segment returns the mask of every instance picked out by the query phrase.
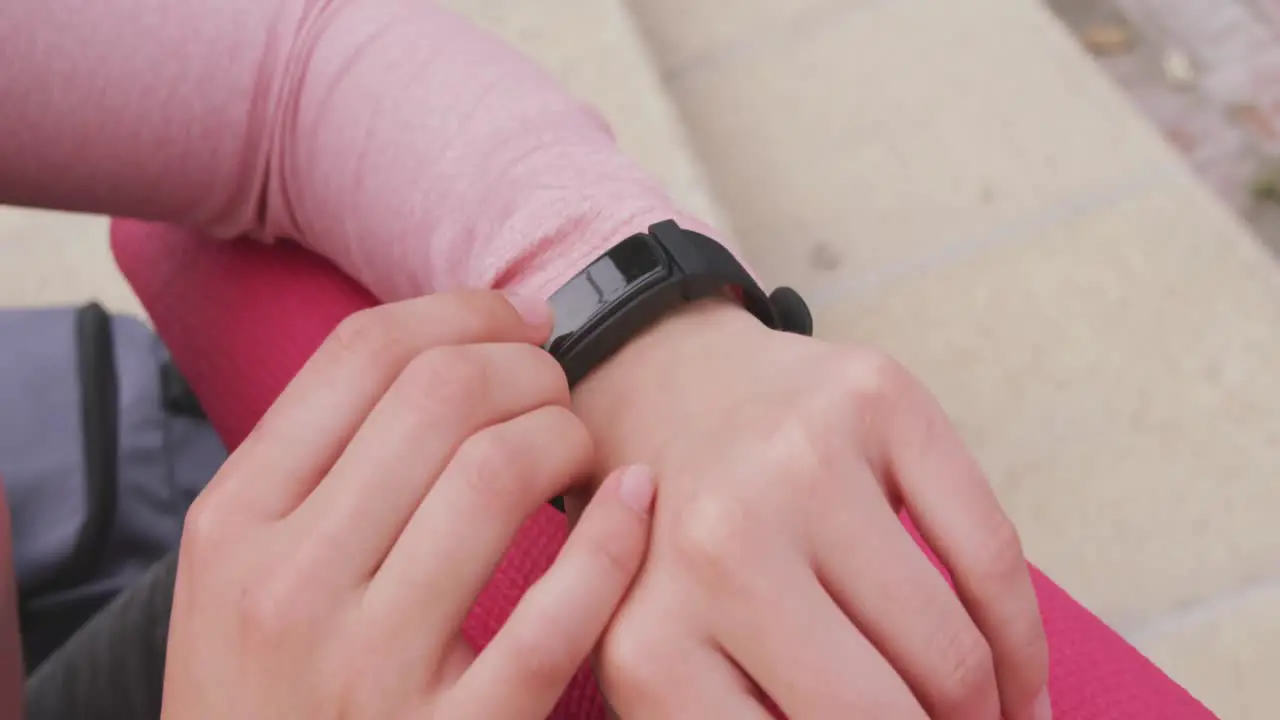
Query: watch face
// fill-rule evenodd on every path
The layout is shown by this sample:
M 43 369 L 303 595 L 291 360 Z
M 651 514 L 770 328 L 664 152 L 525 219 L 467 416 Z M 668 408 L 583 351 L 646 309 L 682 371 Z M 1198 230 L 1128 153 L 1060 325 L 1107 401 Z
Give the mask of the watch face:
M 665 277 L 668 271 L 668 263 L 661 249 L 653 239 L 642 234 L 627 238 L 598 259 L 553 294 L 550 299 L 554 314 L 554 328 L 550 340 L 545 347 L 552 352 L 560 352 L 572 341 L 576 334 L 590 326 L 594 319 L 606 317 L 610 308 L 631 295 L 646 288 L 655 280 Z

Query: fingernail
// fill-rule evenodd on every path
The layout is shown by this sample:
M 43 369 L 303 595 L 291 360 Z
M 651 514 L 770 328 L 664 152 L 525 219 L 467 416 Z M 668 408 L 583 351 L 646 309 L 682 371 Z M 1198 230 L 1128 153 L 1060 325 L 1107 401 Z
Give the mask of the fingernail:
M 1033 716 L 1034 720 L 1052 720 L 1053 715 L 1050 697 L 1046 687 L 1037 698 L 1033 706 Z
M 543 298 L 536 296 L 512 291 L 504 293 L 510 303 L 526 323 L 532 326 L 541 327 L 550 324 L 551 310 L 549 302 Z
M 619 481 L 618 492 L 624 503 L 641 515 L 647 515 L 652 504 L 655 493 L 655 487 L 652 470 L 642 465 L 634 465 L 623 470 Z

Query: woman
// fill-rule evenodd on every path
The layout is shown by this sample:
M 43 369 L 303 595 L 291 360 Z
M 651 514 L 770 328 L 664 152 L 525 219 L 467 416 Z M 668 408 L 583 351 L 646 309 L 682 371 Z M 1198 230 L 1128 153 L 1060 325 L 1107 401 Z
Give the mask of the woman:
M 499 289 L 529 308 L 617 242 L 655 221 L 672 218 L 714 237 L 724 237 L 677 210 L 655 182 L 616 149 L 607 127 L 528 61 L 425 0 L 108 0 L 14 0 L 0 5 L 0 201 L 115 214 L 168 223 L 125 228 L 125 242 L 185 244 L 191 237 L 293 240 L 326 257 L 386 302 L 466 288 Z M 597 666 L 605 694 L 623 717 L 769 717 L 772 702 L 791 717 L 1049 718 L 1048 653 L 1033 584 L 1011 524 L 936 402 L 904 369 L 877 353 L 769 331 L 727 299 L 687 306 L 640 335 L 573 390 L 572 410 L 594 442 L 593 476 L 642 460 L 660 484 L 649 557 L 599 642 Z M 201 503 L 179 584 L 170 666 L 249 664 L 255 672 L 220 675 L 215 687 L 172 685 L 191 704 L 182 715 L 226 711 L 225 695 L 260 699 L 240 713 L 276 716 L 291 708 L 328 706 L 323 696 L 292 701 L 336 678 L 350 678 L 361 710 L 411 694 L 432 696 L 417 673 L 430 667 L 456 679 L 467 656 L 439 658 L 440 628 L 452 628 L 459 607 L 393 614 L 382 632 L 307 645 L 322 616 L 284 610 L 298 593 L 349 606 L 360 582 L 377 586 L 379 549 L 399 545 L 382 534 L 339 579 L 289 571 L 250 599 L 265 639 L 217 643 L 217 657 L 191 658 L 201 618 L 231 617 L 237 598 L 209 587 L 225 575 L 256 587 L 274 557 L 313 557 L 351 527 L 356 508 L 308 511 L 302 486 L 323 495 L 338 467 L 375 462 L 346 443 L 381 387 L 365 387 L 350 407 L 321 423 L 300 388 L 331 388 L 312 379 L 324 353 L 310 364 L 270 415 L 300 415 L 310 436 L 276 437 L 281 447 L 313 443 L 310 452 L 263 453 L 270 431 L 257 432 Z M 541 647 L 523 660 L 562 669 L 601 618 L 589 612 L 562 648 Z M 490 560 L 495 546 L 452 526 L 422 553 L 449 548 L 460 558 Z M 213 539 L 255 522 L 238 561 L 207 550 L 205 516 Z M 905 508 L 957 586 L 954 593 L 896 517 Z M 416 662 L 368 685 L 363 659 L 383 653 Z M 246 419 L 233 384 L 210 412 L 229 429 Z M 217 374 L 218 357 L 189 353 L 184 364 L 194 380 Z M 285 667 L 263 648 L 286 647 L 317 662 Z M 466 430 L 434 424 L 416 440 L 462 439 Z M 255 495 L 275 493 L 273 478 L 292 490 L 254 515 Z M 184 271 L 195 288 L 218 272 L 194 260 Z M 345 473 L 347 483 L 379 483 L 379 471 Z M 510 516 L 493 516 L 483 533 L 507 534 Z M 595 541 L 587 520 L 576 531 L 579 550 Z M 396 353 L 377 333 L 370 356 Z M 258 302 L 252 290 L 229 289 L 237 303 Z M 591 601 L 593 612 L 604 608 L 617 583 Z M 615 496 L 596 516 L 623 513 Z M 420 576 L 404 580 L 403 598 L 411 598 Z M 521 499 L 552 491 L 549 477 Z M 512 366 L 545 364 L 526 352 Z M 563 676 L 548 669 L 542 685 L 556 686 Z M 630 553 L 640 544 L 638 527 L 627 538 Z M 172 325 L 153 307 L 161 332 Z

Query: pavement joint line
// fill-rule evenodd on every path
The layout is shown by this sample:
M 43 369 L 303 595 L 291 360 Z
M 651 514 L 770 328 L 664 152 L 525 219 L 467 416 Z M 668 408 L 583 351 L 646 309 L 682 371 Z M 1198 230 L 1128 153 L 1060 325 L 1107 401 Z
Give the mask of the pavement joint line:
M 1196 627 L 1231 614 L 1245 604 L 1272 596 L 1280 602 L 1280 573 L 1177 606 L 1148 621 L 1135 623 L 1128 630 L 1116 628 L 1127 641 L 1138 647 Z
M 829 29 L 838 21 L 884 6 L 899 4 L 907 0 L 830 0 L 801 10 L 776 24 L 753 29 L 719 44 L 694 54 L 686 59 L 660 68 L 663 78 L 672 85 L 678 85 L 697 76 L 727 67 L 740 60 L 763 57 L 769 50 L 791 45 L 798 40 L 817 32 Z
M 1116 207 L 1128 200 L 1182 179 L 1184 174 L 1171 170 L 1168 161 L 1162 159 L 1118 181 L 1095 186 L 1035 212 L 1027 213 L 977 232 L 963 236 L 907 258 L 870 271 L 830 279 L 807 291 L 806 299 L 814 311 L 821 311 L 837 302 L 854 303 L 864 301 L 907 280 L 954 266 L 1003 247 L 1030 241 L 1057 229 Z

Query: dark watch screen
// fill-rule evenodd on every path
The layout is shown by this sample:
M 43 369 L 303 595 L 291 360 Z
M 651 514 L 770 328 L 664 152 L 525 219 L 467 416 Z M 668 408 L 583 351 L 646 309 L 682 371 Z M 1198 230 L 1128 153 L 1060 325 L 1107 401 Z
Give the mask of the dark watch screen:
M 642 234 L 632 236 L 624 240 L 594 262 L 551 296 L 550 301 L 554 314 L 554 326 L 550 340 L 545 347 L 554 353 L 561 351 L 566 344 L 595 317 L 602 314 L 611 304 L 648 285 L 653 281 L 665 277 L 668 271 L 666 256 L 653 238 Z

